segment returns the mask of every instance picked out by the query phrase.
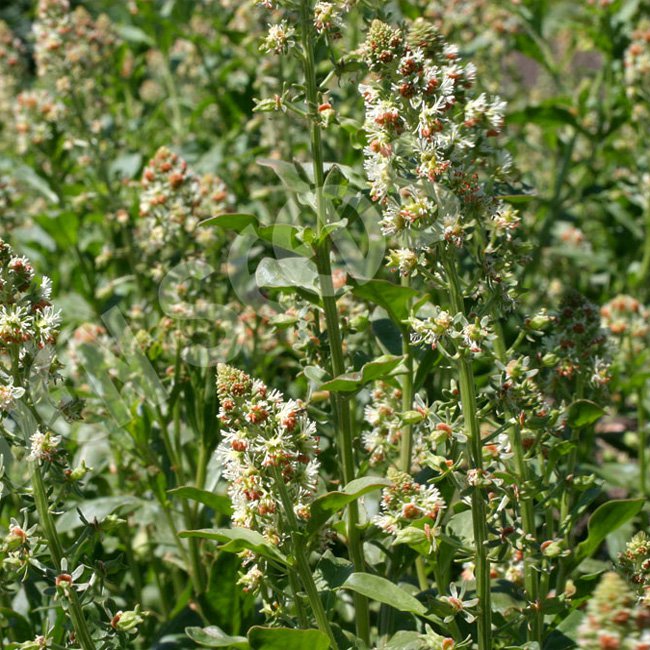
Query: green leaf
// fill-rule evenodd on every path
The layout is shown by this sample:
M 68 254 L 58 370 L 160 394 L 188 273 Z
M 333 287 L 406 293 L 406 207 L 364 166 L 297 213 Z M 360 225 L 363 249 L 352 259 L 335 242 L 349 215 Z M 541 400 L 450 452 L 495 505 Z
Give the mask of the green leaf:
M 185 629 L 185 633 L 191 640 L 204 647 L 246 649 L 250 648 L 248 641 L 245 637 L 235 636 L 230 636 L 224 633 L 219 627 L 213 625 L 205 628 L 195 627 L 189 627 Z
M 422 645 L 421 634 L 415 631 L 410 631 L 402 630 L 395 633 L 391 638 L 386 645 L 383 646 L 383 650 L 419 650 L 423 647 Z
M 132 512 L 143 505 L 143 501 L 135 496 L 122 495 L 124 496 L 102 497 L 82 502 L 60 516 L 56 523 L 57 530 L 61 533 L 66 533 L 71 531 L 84 525 L 79 512 L 80 511 L 88 522 L 92 523 L 95 521 L 101 522 L 109 515 L 116 512 Z
M 231 528 L 227 529 L 205 529 L 181 531 L 178 537 L 211 539 L 223 543 L 221 547 L 222 551 L 237 553 L 243 550 L 250 550 L 261 556 L 284 564 L 288 564 L 287 558 L 276 547 L 271 544 L 259 533 L 255 531 L 243 528 Z
M 591 516 L 588 523 L 588 537 L 577 546 L 573 560 L 570 568 L 575 568 L 584 560 L 592 555 L 598 548 L 606 536 L 637 515 L 642 509 L 645 503 L 644 499 L 610 500 L 597 508 Z
M 177 496 L 199 502 L 207 506 L 218 513 L 229 516 L 232 514 L 232 507 L 230 499 L 225 495 L 218 494 L 191 486 L 182 486 L 167 491 L 168 495 Z
M 567 424 L 573 428 L 580 428 L 594 423 L 604 415 L 605 411 L 598 405 L 591 401 L 582 399 L 574 401 L 569 407 L 567 417 Z
M 315 265 L 310 260 L 300 257 L 289 257 L 277 260 L 269 257 L 264 257 L 258 265 L 254 275 L 259 287 L 286 288 L 296 287 L 317 295 L 319 289 L 318 276 Z
M 203 226 L 208 225 L 218 226 L 225 229 L 237 232 L 241 232 L 251 225 L 255 227 L 258 225 L 258 220 L 255 215 L 246 213 L 223 213 L 203 220 L 199 225 Z
M 4 633 L 12 630 L 16 638 L 28 639 L 33 636 L 34 633 L 28 620 L 22 615 L 12 609 L 5 607 L 0 607 L 0 633 Z
M 304 230 L 291 224 L 281 223 L 271 225 L 258 228 L 257 233 L 260 238 L 272 244 L 274 248 L 280 248 L 285 250 L 292 251 L 304 257 L 311 257 L 312 253 L 311 249 L 302 243 L 300 237 Z
M 154 46 L 155 44 L 152 38 L 141 29 L 135 26 L 127 24 L 116 24 L 115 27 L 117 33 L 125 41 L 136 44 L 145 44 L 149 46 Z
M 425 615 L 427 610 L 425 606 L 414 597 L 390 581 L 382 577 L 373 575 L 366 573 L 353 573 L 346 581 L 341 588 L 350 590 L 365 596 L 371 599 L 388 605 L 400 611 L 409 612 L 419 615 Z
M 310 511 L 311 515 L 308 522 L 307 528 L 309 533 L 314 533 L 336 512 L 340 511 L 350 503 L 358 499 L 362 496 L 368 493 L 391 485 L 391 481 L 386 478 L 369 476 L 352 480 L 340 491 L 332 492 L 322 495 L 313 501 Z
M 352 392 L 358 390 L 366 384 L 386 376 L 394 370 L 402 362 L 403 356 L 387 355 L 383 355 L 375 360 L 367 363 L 362 367 L 360 371 L 342 374 L 323 384 L 320 388 L 334 392 Z
M 420 295 L 413 289 L 382 280 L 371 280 L 355 287 L 353 293 L 358 297 L 368 301 L 373 304 L 383 307 L 394 322 L 401 324 L 409 315 L 409 305 L 412 299 Z
M 304 171 L 297 165 L 284 161 L 268 159 L 260 159 L 256 162 L 262 166 L 269 167 L 274 171 L 287 190 L 294 193 L 303 194 L 309 192 L 311 189 L 309 182 L 304 176 Z
M 268 628 L 256 626 L 250 629 L 248 633 L 248 640 L 252 650 L 328 650 L 330 646 L 329 639 L 324 633 L 317 630 L 303 630 L 284 628 Z

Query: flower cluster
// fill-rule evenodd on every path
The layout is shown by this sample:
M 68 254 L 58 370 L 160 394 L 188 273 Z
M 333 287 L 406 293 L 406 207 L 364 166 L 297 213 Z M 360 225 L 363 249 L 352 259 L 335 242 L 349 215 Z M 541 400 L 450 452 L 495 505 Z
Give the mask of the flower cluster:
M 388 478 L 392 481 L 392 485 L 383 490 L 379 515 L 374 518 L 374 523 L 388 533 L 394 535 L 417 522 L 423 522 L 425 534 L 432 539 L 436 536 L 436 526 L 440 520 L 445 504 L 436 486 L 417 483 L 409 474 L 393 470 L 388 470 Z
M 293 400 L 285 400 L 277 390 L 270 390 L 260 381 L 251 379 L 245 372 L 224 364 L 219 364 L 217 371 L 217 392 L 220 404 L 219 416 L 223 429 L 223 438 L 219 448 L 219 453 L 224 463 L 224 476 L 229 482 L 228 490 L 233 506 L 232 520 L 235 525 L 255 530 L 263 534 L 273 545 L 282 545 L 288 541 L 287 515 L 284 511 L 279 489 L 286 490 L 295 511 L 288 516 L 304 522 L 310 515 L 310 504 L 315 494 L 318 476 L 319 462 L 316 457 L 318 450 L 315 424 L 307 417 L 304 404 Z M 254 566 L 241 581 L 249 588 L 255 588 L 260 575 L 258 566 Z
M 408 321 L 412 329 L 411 340 L 412 344 L 424 344 L 429 346 L 433 349 L 440 348 L 448 341 L 452 342 L 455 348 L 463 353 L 476 354 L 482 353 L 487 342 L 493 339 L 494 335 L 489 326 L 489 319 L 485 317 L 480 318 L 476 317 L 473 321 L 469 321 L 463 314 L 452 315 L 438 306 L 432 306 L 432 313 L 425 318 L 413 317 Z
M 632 34 L 632 41 L 626 50 L 624 55 L 625 79 L 628 86 L 627 89 L 628 94 L 634 97 L 648 92 L 650 79 L 650 20 L 646 19 L 642 19 Z
M 71 11 L 68 0 L 39 0 L 36 20 L 33 27 L 35 42 L 35 57 L 38 76 L 55 86 L 58 93 L 65 95 L 73 93 L 87 95 L 92 93 L 100 75 L 99 70 L 107 67 L 114 54 L 117 39 L 111 23 L 107 16 L 103 15 L 94 20 L 82 6 Z
M 16 37 L 5 22 L 0 21 L 0 109 L 5 113 L 9 112 L 15 92 L 19 84 L 19 78 L 24 69 L 24 59 L 25 49 L 20 39 Z
M 634 595 L 621 577 L 612 571 L 603 575 L 591 598 L 587 604 L 586 616 L 578 631 L 578 647 L 583 650 L 601 650 L 605 648 L 628 650 L 648 650 L 650 646 L 650 610 L 641 603 L 636 604 Z
M 467 91 L 474 84 L 475 67 L 471 64 L 461 65 L 456 47 L 447 44 L 425 21 L 416 21 L 408 32 L 374 20 L 363 49 L 365 59 L 375 78 L 361 89 L 366 105 L 365 128 L 369 143 L 365 150 L 366 169 L 371 185 L 371 195 L 385 207 L 383 226 L 387 233 L 399 232 L 416 224 L 427 226 L 435 219 L 448 221 L 445 227 L 450 228 L 458 210 L 458 202 L 467 208 L 487 203 L 487 199 L 481 187 L 479 173 L 495 155 L 490 140 L 502 130 L 505 104 L 498 99 L 489 99 L 485 94 L 471 99 Z M 440 184 L 449 189 L 456 201 L 442 210 L 443 202 L 439 201 L 435 207 L 431 201 L 431 183 Z
M 609 383 L 609 350 L 607 334 L 601 327 L 601 322 L 598 308 L 578 292 L 571 292 L 563 299 L 553 324 L 543 342 L 548 350 L 546 363 L 555 369 L 556 380 L 579 381 L 597 388 Z
M 204 247 L 213 243 L 216 237 L 212 228 L 196 228 L 201 220 L 224 211 L 230 198 L 222 179 L 210 174 L 200 178 L 191 170 L 183 159 L 165 147 L 161 147 L 147 165 L 142 175 L 139 212 L 141 218 L 136 231 L 136 239 L 145 257 L 144 270 L 159 280 L 164 272 L 166 266 L 178 260 L 182 250 L 185 258 L 196 253 L 198 247 Z
M 375 466 L 383 463 L 397 456 L 403 429 L 403 422 L 401 416 L 401 406 L 402 390 L 381 382 L 376 385 L 372 392 L 372 401 L 364 408 L 364 419 L 371 429 L 363 434 L 362 440 L 365 449 L 369 456 L 370 465 Z
M 16 98 L 13 117 L 17 140 L 17 148 L 20 153 L 24 153 L 32 147 L 40 147 L 55 139 L 60 129 L 60 123 L 66 113 L 66 107 L 59 101 L 46 89 L 35 89 L 22 92 Z
M 60 313 L 51 306 L 51 284 L 48 278 L 36 278 L 34 270 L 26 258 L 18 256 L 8 244 L 0 239 L 0 360 L 15 372 L 28 367 L 38 350 L 55 342 L 60 321 Z M 7 386 L 8 379 L 2 383 Z
M 627 340 L 631 351 L 634 355 L 644 350 L 647 346 L 648 335 L 650 334 L 650 311 L 635 298 L 622 294 L 616 296 L 600 308 L 602 326 L 610 331 L 613 336 L 623 345 Z
M 646 602 L 650 605 L 650 540 L 645 532 L 639 532 L 627 543 L 625 551 L 619 554 L 618 559 L 618 566 L 631 583 L 638 587 Z

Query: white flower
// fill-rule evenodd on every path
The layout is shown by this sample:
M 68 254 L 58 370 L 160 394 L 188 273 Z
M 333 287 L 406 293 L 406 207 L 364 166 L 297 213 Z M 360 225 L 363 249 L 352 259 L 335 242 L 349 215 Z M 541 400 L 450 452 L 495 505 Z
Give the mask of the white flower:
M 13 385 L 13 378 L 10 378 L 6 385 L 0 385 L 0 411 L 8 411 L 13 408 L 17 400 L 21 398 L 25 393 L 25 389 L 21 387 L 17 387 Z
M 30 438 L 31 445 L 28 460 L 33 461 L 45 461 L 49 462 L 54 459 L 58 451 L 58 446 L 61 441 L 61 435 L 56 435 L 50 431 L 43 433 L 39 428 Z

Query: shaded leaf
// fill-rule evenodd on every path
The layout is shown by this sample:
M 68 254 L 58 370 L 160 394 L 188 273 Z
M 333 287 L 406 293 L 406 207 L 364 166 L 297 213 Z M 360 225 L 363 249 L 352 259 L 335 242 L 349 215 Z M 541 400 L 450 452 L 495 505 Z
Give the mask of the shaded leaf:
M 225 495 L 218 494 L 191 486 L 182 486 L 167 491 L 168 495 L 177 496 L 199 502 L 207 506 L 218 513 L 229 516 L 232 514 L 232 507 L 230 499 Z
M 284 628 L 268 628 L 256 626 L 250 629 L 248 635 L 248 639 L 250 646 L 253 650 L 328 650 L 330 645 L 328 637 L 323 633 L 318 630 L 303 630 Z
M 358 572 L 351 575 L 341 588 L 350 590 L 365 596 L 371 599 L 388 605 L 400 611 L 409 612 L 420 615 L 426 614 L 426 607 L 414 597 L 389 580 L 379 576 Z
M 255 215 L 246 213 L 223 213 L 208 218 L 199 223 L 200 226 L 208 225 L 217 226 L 228 230 L 232 230 L 236 232 L 241 232 L 251 225 L 255 227 L 258 225 L 258 220 Z
M 248 641 L 245 637 L 227 635 L 218 626 L 209 626 L 204 628 L 196 627 L 189 627 L 185 629 L 186 634 L 191 640 L 204 647 L 246 649 L 250 648 Z
M 276 547 L 271 544 L 259 533 L 255 531 L 243 528 L 231 528 L 227 529 L 205 529 L 181 531 L 178 537 L 211 539 L 223 543 L 221 549 L 225 551 L 237 553 L 243 550 L 250 550 L 259 555 L 268 559 L 277 561 L 283 564 L 287 564 L 287 558 Z
M 589 557 L 596 551 L 607 535 L 614 531 L 638 514 L 642 510 L 645 500 L 641 499 L 610 500 L 597 508 L 591 516 L 588 523 L 588 537 L 577 546 L 572 564 L 572 568 L 576 567 L 585 559 Z
M 307 527 L 310 533 L 316 532 L 334 513 L 343 509 L 350 503 L 356 500 L 369 492 L 389 486 L 391 483 L 390 479 L 379 477 L 362 477 L 351 481 L 340 491 L 328 493 L 319 497 L 312 503 L 310 511 L 311 515 Z
M 392 355 L 383 355 L 375 360 L 367 363 L 362 367 L 360 371 L 342 374 L 323 384 L 320 389 L 336 392 L 352 392 L 358 390 L 366 384 L 386 376 L 398 366 L 404 357 Z
M 573 428 L 580 428 L 592 424 L 602 417 L 605 413 L 604 409 L 592 401 L 586 400 L 577 400 L 569 406 L 567 417 L 567 423 Z

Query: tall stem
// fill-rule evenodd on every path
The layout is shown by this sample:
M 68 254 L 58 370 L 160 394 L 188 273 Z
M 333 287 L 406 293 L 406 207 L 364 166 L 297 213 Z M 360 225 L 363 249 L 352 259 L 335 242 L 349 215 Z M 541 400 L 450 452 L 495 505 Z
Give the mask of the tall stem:
M 644 395 L 644 391 L 641 387 L 637 393 L 637 413 L 639 440 L 639 450 L 640 492 L 643 497 L 647 496 L 648 492 L 647 487 L 647 475 L 648 471 L 647 462 L 647 426 L 645 408 L 643 401 Z
M 574 489 L 574 474 L 576 470 L 578 461 L 578 448 L 580 435 L 580 428 L 574 427 L 571 433 L 571 439 L 572 447 L 568 457 L 564 492 L 562 493 L 560 507 L 560 530 L 565 529 L 565 535 L 568 546 L 571 547 L 573 535 L 568 520 L 573 503 L 575 490 Z M 556 585 L 556 593 L 559 597 L 564 591 L 568 575 L 567 566 L 567 559 L 563 557 L 560 561 Z M 584 397 L 584 378 L 580 375 L 577 380 L 576 395 L 578 401 Z
M 276 467 L 275 472 L 275 481 L 291 533 L 292 551 L 296 561 L 296 569 L 307 595 L 319 629 L 329 637 L 330 645 L 333 650 L 338 650 L 338 644 L 334 635 L 315 583 L 305 550 L 305 543 L 300 531 L 298 522 L 293 509 L 293 503 L 289 495 L 280 471 Z M 296 592 L 296 605 L 299 606 L 298 597 Z
M 471 500 L 473 528 L 476 550 L 476 584 L 479 612 L 477 623 L 478 629 L 478 650 L 492 650 L 492 625 L 490 567 L 486 544 L 488 540 L 487 515 L 482 487 L 479 482 L 472 490 Z M 460 356 L 457 361 L 461 402 L 465 430 L 468 440 L 468 459 L 470 468 L 478 471 L 479 479 L 483 469 L 482 446 L 479 423 L 477 417 L 476 388 L 471 360 L 464 356 Z M 443 254 L 442 259 L 448 281 L 448 289 L 451 306 L 454 312 L 465 314 L 464 301 L 457 268 L 455 252 L 451 251 Z
M 316 199 L 317 233 L 327 224 L 327 212 L 323 190 L 324 182 L 324 164 L 322 138 L 317 108 L 318 95 L 315 65 L 311 0 L 301 0 L 302 39 L 305 85 L 305 94 L 310 122 L 311 153 Z M 346 372 L 338 314 L 332 279 L 330 256 L 331 246 L 328 237 L 317 243 L 316 262 L 325 317 L 331 362 L 332 377 Z M 341 459 L 343 481 L 347 483 L 355 478 L 352 417 L 349 400 L 338 394 L 332 399 L 337 422 L 338 449 Z M 362 542 L 358 528 L 359 520 L 358 505 L 356 501 L 347 506 L 347 533 L 351 558 L 356 572 L 363 572 L 365 568 Z M 354 594 L 355 614 L 357 635 L 369 645 L 369 612 L 367 599 L 359 594 Z
M 514 458 L 515 469 L 520 489 L 519 498 L 522 520 L 522 526 L 524 533 L 526 545 L 536 539 L 536 528 L 534 502 L 530 494 L 528 485 L 529 475 L 519 426 L 513 424 L 508 431 Z M 543 615 L 539 593 L 539 581 L 534 559 L 528 546 L 524 552 L 524 585 L 528 601 L 531 608 L 530 625 L 528 632 L 528 640 L 537 642 L 541 648 L 543 628 Z M 508 360 L 503 330 L 497 315 L 492 313 L 494 328 L 497 335 L 494 347 L 498 359 L 505 364 Z M 511 414 L 506 411 L 506 417 L 510 418 Z
M 34 498 L 42 529 L 45 536 L 50 553 L 56 569 L 60 572 L 64 555 L 63 548 L 50 511 L 47 495 L 40 466 L 35 461 L 32 473 L 32 485 Z M 90 634 L 77 593 L 72 585 L 68 590 L 69 610 L 77 641 L 84 650 L 95 650 L 95 645 Z

